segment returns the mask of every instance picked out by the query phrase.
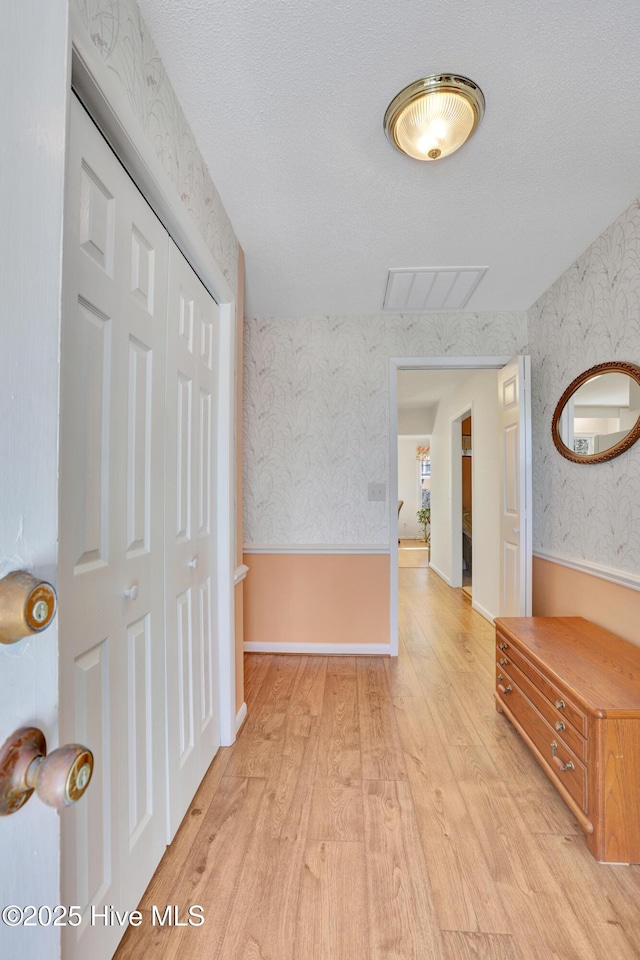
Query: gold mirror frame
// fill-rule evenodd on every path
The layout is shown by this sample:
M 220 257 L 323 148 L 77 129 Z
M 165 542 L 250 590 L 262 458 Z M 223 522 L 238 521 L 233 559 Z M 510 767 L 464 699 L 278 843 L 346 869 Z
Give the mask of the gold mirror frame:
M 640 437 L 640 417 L 622 440 L 610 448 L 600 453 L 584 455 L 579 455 L 565 445 L 560 436 L 559 427 L 560 418 L 565 405 L 578 388 L 593 377 L 606 373 L 622 373 L 628 375 L 640 385 L 640 366 L 633 363 L 620 361 L 614 361 L 599 364 L 587 370 L 572 381 L 562 395 L 555 409 L 552 422 L 552 434 L 554 445 L 561 455 L 572 462 L 582 464 L 607 462 L 618 456 L 630 448 Z

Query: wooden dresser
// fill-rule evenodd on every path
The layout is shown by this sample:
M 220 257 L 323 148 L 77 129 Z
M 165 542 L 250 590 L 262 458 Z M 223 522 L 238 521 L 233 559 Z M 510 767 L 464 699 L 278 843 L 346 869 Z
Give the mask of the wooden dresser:
M 577 818 L 587 837 L 588 847 L 600 862 L 640 863 L 640 649 L 581 618 L 547 618 L 500 618 L 496 620 L 496 708 L 509 718 Z

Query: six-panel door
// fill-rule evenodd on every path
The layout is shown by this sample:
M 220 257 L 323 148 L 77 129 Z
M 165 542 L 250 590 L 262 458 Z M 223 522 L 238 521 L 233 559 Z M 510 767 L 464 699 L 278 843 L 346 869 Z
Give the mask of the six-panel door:
M 167 686 L 170 839 L 172 838 L 220 743 L 218 710 L 214 699 L 217 686 L 217 623 L 215 479 L 219 313 L 218 308 L 174 243 L 170 241 L 169 264 L 166 442 L 166 607 L 168 676 L 175 680 Z
M 168 835 L 168 794 L 181 802 L 171 806 L 173 819 L 180 819 L 218 745 L 215 621 L 215 445 L 218 317 L 216 304 L 173 248 L 170 284 L 168 235 L 78 102 L 73 98 L 67 182 L 61 370 L 60 453 L 60 738 L 85 743 L 96 753 L 93 783 L 80 804 L 62 813 L 62 886 L 64 902 L 82 905 L 83 926 L 65 929 L 64 955 L 70 960 L 110 958 L 125 928 L 99 920 L 107 905 L 122 911 L 135 909 L 164 851 Z M 168 330 L 171 353 L 168 369 L 166 352 Z

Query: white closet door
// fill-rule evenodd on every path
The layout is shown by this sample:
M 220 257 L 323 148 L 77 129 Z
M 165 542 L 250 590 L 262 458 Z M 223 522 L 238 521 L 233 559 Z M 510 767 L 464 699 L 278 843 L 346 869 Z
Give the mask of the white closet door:
M 93 782 L 79 804 L 62 812 L 62 903 L 82 905 L 85 920 L 80 928 L 65 927 L 65 960 L 110 959 L 125 927 L 88 923 L 91 905 L 101 911 L 106 903 L 129 911 L 136 906 L 164 850 L 166 838 L 165 696 L 164 685 L 164 407 L 168 236 L 79 103 L 73 97 L 68 155 L 61 366 L 60 461 L 60 734 L 62 742 L 79 741 L 93 749 L 96 761 Z
M 166 474 L 166 595 L 167 653 L 167 689 L 169 808 L 169 840 L 173 837 L 192 798 L 220 744 L 219 711 L 216 694 L 218 688 L 216 532 L 216 440 L 219 349 L 219 308 L 175 245 L 170 240 L 168 311 Z

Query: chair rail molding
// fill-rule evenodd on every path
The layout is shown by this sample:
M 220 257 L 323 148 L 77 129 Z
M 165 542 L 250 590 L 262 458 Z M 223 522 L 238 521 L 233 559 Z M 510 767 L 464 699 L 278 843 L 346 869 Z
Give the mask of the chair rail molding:
M 234 584 L 237 585 L 245 579 L 248 573 L 250 568 L 246 564 L 242 564 L 235 569 L 234 576 Z
M 599 564 L 588 560 L 568 557 L 554 552 L 541 549 L 533 549 L 534 557 L 564 566 L 577 571 L 591 575 L 624 587 L 640 591 L 640 575 Z
M 245 544 L 242 551 L 246 554 L 350 554 L 357 555 L 380 554 L 390 554 L 390 549 L 388 545 L 380 544 L 367 544 L 361 545 L 345 544 Z

